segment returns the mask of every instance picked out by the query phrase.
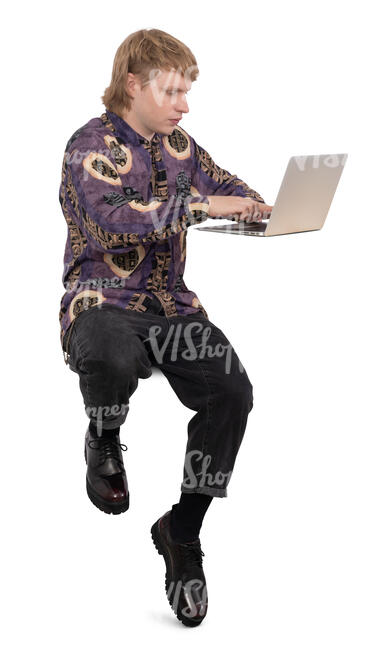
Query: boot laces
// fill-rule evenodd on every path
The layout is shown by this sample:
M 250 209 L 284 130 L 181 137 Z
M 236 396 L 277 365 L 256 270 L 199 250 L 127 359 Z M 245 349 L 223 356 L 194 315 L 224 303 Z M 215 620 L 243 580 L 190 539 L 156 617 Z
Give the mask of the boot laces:
M 99 451 L 99 465 L 103 464 L 107 459 L 111 458 L 115 459 L 123 468 L 123 464 L 121 450 L 127 451 L 127 445 L 108 438 L 104 438 L 102 439 L 94 439 L 89 441 L 88 444 L 90 448 Z M 98 446 L 94 446 L 96 442 Z
M 202 556 L 206 556 L 205 555 L 201 548 L 199 539 L 192 543 L 181 543 L 179 544 L 184 561 L 190 566 L 198 566 L 202 569 Z

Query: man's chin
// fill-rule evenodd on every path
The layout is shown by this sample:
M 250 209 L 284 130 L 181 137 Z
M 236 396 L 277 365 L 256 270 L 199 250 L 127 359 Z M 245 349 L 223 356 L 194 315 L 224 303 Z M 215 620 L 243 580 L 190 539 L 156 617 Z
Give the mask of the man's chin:
M 176 125 L 171 124 L 167 131 L 165 129 L 158 131 L 161 135 L 170 135 L 174 130 Z

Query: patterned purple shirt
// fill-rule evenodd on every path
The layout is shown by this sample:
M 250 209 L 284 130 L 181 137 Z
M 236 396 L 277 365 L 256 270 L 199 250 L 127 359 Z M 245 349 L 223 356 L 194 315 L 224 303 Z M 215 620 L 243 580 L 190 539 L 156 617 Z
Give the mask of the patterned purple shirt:
M 233 195 L 253 198 L 264 203 L 263 198 L 243 181 L 218 166 L 204 149 L 180 126 L 176 125 L 171 135 L 155 134 L 150 142 L 139 134 L 119 115 L 107 110 L 99 117 L 93 118 L 73 134 L 66 145 L 63 162 L 59 199 L 67 225 L 67 238 L 64 257 L 63 281 L 65 292 L 61 300 L 59 318 L 64 360 L 68 363 L 64 337 L 73 321 L 82 311 L 105 302 L 136 311 L 158 313 L 169 318 L 199 312 L 208 315 L 196 294 L 187 287 L 183 278 L 185 266 L 187 227 L 208 220 L 209 195 Z

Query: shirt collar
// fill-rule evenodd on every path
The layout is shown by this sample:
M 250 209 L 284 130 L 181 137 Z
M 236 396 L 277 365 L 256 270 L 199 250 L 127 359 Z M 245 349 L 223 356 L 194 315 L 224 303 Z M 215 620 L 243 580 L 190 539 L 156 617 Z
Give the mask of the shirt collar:
M 152 144 L 160 143 L 160 134 L 156 132 L 151 140 L 147 139 L 134 130 L 121 116 L 108 110 L 105 111 L 108 118 L 116 128 L 120 136 L 127 142 L 134 145 L 138 145 L 142 144 L 149 148 Z

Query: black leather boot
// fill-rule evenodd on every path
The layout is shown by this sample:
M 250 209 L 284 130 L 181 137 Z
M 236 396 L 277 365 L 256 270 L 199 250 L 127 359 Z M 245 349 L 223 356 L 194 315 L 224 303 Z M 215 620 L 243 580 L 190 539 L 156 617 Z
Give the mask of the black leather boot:
M 172 539 L 170 531 L 170 510 L 153 524 L 151 531 L 153 541 L 158 553 L 164 557 L 166 567 L 165 588 L 169 603 L 177 617 L 184 625 L 192 627 L 201 624 L 207 613 L 208 600 L 206 580 L 202 566 L 202 558 L 204 554 L 201 547 L 199 538 L 191 542 L 177 543 Z
M 85 435 L 85 457 L 87 465 L 86 484 L 87 494 L 94 505 L 107 514 L 119 514 L 126 511 L 129 507 L 129 493 L 126 473 L 123 463 L 122 450 L 127 451 L 127 446 L 120 443 L 119 433 L 115 434 L 109 430 L 103 430 L 100 436 L 91 432 L 89 426 Z

